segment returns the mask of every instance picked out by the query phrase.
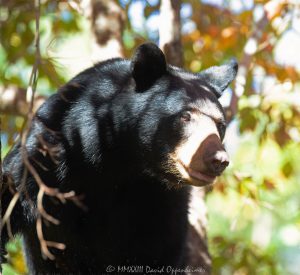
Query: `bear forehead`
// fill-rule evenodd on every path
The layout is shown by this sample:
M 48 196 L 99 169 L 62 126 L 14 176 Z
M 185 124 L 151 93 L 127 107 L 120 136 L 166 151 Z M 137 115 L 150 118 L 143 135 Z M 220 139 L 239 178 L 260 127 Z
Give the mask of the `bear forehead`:
M 165 101 L 166 107 L 170 110 L 190 110 L 197 111 L 212 117 L 217 121 L 224 120 L 224 112 L 222 107 L 214 93 L 211 87 L 205 83 L 205 81 L 199 79 L 196 75 L 189 73 L 185 71 L 177 71 L 169 80 L 169 89 L 165 89 L 166 93 Z

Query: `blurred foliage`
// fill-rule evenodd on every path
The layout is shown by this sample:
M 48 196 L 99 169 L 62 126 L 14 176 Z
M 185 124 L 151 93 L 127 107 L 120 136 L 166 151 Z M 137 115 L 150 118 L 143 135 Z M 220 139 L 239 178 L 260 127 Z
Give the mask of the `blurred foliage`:
M 3 265 L 3 274 L 6 275 L 13 275 L 17 274 L 20 275 L 27 274 L 27 269 L 24 261 L 24 257 L 22 249 L 22 244 L 20 239 L 18 238 L 15 239 L 8 243 L 7 247 L 8 257 L 8 263 Z
M 35 50 L 34 46 L 35 30 L 35 22 L 36 14 L 34 6 L 34 1 L 14 0 L 16 1 L 6 1 L 1 5 L 0 18 L 1 27 L 0 30 L 1 43 L 0 52 L 0 60 L 2 60 L 0 68 L 0 84 L 4 85 L 9 84 L 15 84 L 21 87 L 26 87 L 28 84 L 28 79 L 35 60 Z M 64 35 L 80 31 L 79 21 L 80 15 L 75 11 L 64 1 L 42 1 L 40 13 L 40 17 L 41 55 L 42 59 L 39 66 L 39 79 L 41 83 L 46 82 L 47 89 L 51 88 L 55 88 L 63 83 L 64 79 L 62 75 L 59 75 L 55 66 L 55 59 L 49 55 L 49 48 L 54 41 L 58 44 Z M 44 90 L 43 87 L 39 87 L 39 90 Z
M 277 49 L 287 32 L 295 31 L 299 36 L 299 5 L 294 1 L 288 1 L 283 5 L 277 6 L 273 16 L 263 29 L 247 71 L 244 94 L 239 99 L 237 116 L 229 126 L 226 143 L 232 157 L 232 164 L 218 181 L 207 199 L 209 218 L 208 234 L 211 253 L 213 258 L 213 274 L 299 274 L 300 250 L 300 190 L 299 186 L 300 168 L 300 99 L 299 67 L 294 63 L 288 64 L 277 56 Z M 257 0 L 253 1 L 231 0 L 222 1 L 195 0 L 183 2 L 181 11 L 182 27 L 182 38 L 186 68 L 195 72 L 207 67 L 222 63 L 232 57 L 242 60 L 245 55 L 245 46 L 251 36 L 257 29 L 257 25 L 263 13 L 263 7 L 269 1 Z M 66 74 L 67 63 L 65 59 L 56 57 L 62 48 L 69 49 L 76 47 L 81 52 L 85 39 L 83 35 L 90 31 L 87 21 L 70 3 L 75 1 L 53 1 L 43 0 L 41 8 L 41 49 L 42 61 L 39 68 L 38 92 L 45 94 L 52 92 L 70 76 Z M 35 12 L 31 1 L 11 0 L 4 1 L 0 11 L 0 31 L 1 35 L 0 56 L 0 85 L 15 84 L 26 89 L 34 60 Z M 126 10 L 127 18 L 123 38 L 126 56 L 130 56 L 134 47 L 146 40 L 159 41 L 158 29 L 159 0 L 140 1 L 120 0 L 119 4 Z M 10 116 L 3 116 L 3 132 L 4 153 L 11 146 L 22 125 L 22 119 Z M 4 274 L 22 274 L 24 267 L 20 262 L 20 241 L 9 244 L 9 263 Z M 78 71 L 84 68 L 79 60 L 75 66 Z M 9 273 L 8 268 L 15 268 L 15 273 Z M 79 37 L 77 44 L 72 40 L 75 36 Z M 296 49 L 291 46 L 285 54 Z M 66 51 L 61 51 L 61 57 L 65 55 Z M 295 54 L 295 60 L 299 60 L 299 55 Z M 225 96 L 230 97 L 230 89 Z M 213 5 L 218 2 L 221 6 Z

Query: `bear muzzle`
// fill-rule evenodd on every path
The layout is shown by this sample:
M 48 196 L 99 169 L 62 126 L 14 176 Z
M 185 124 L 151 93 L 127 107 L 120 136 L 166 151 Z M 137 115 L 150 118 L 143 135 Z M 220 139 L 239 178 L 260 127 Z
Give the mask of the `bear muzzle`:
M 177 165 L 183 177 L 187 180 L 189 184 L 197 186 L 202 186 L 206 185 L 211 184 L 215 181 L 216 177 L 221 175 L 221 174 L 226 168 L 229 164 L 229 157 L 222 144 L 219 137 L 215 133 L 205 138 L 202 142 L 189 161 L 185 160 L 185 162 L 183 158 L 177 158 L 179 165 Z
M 229 164 L 229 157 L 222 144 L 219 137 L 215 133 L 205 138 L 201 145 L 191 160 L 189 167 L 190 167 L 194 170 L 199 171 L 203 174 L 209 177 L 216 177 L 221 175 L 221 174 L 226 168 Z

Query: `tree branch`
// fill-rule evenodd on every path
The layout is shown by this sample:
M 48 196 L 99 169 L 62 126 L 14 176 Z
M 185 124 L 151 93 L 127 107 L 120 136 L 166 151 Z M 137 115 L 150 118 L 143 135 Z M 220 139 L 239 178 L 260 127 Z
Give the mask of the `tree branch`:
M 180 12 L 181 0 L 162 0 L 160 8 L 160 22 L 161 20 L 159 31 L 160 42 L 159 43 L 160 48 L 162 49 L 166 56 L 166 58 L 169 64 L 181 67 L 183 66 L 183 53 L 181 39 L 181 27 Z
M 125 24 L 125 18 L 126 18 L 124 10 L 116 3 L 114 1 L 100 0 L 88 0 L 86 1 L 82 1 L 81 8 L 85 16 L 89 19 L 91 23 L 92 37 L 92 61 L 97 62 L 117 57 L 124 57 L 122 36 Z

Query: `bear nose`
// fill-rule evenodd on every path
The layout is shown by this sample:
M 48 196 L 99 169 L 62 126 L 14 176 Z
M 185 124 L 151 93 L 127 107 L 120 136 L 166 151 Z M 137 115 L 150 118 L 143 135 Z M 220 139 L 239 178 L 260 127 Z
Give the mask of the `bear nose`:
M 229 164 L 229 158 L 226 152 L 227 151 L 216 151 L 216 152 L 208 157 L 205 161 L 207 165 L 210 172 L 216 175 L 220 175 L 225 169 Z

